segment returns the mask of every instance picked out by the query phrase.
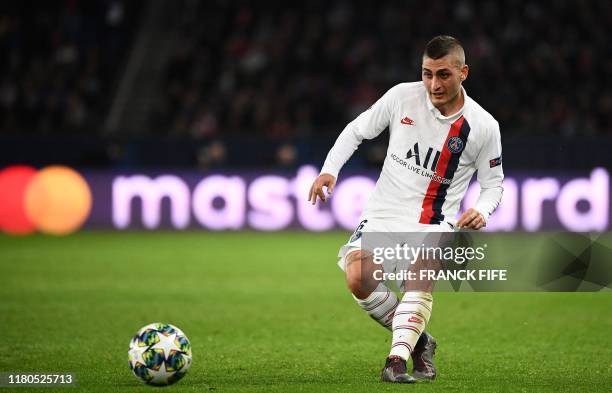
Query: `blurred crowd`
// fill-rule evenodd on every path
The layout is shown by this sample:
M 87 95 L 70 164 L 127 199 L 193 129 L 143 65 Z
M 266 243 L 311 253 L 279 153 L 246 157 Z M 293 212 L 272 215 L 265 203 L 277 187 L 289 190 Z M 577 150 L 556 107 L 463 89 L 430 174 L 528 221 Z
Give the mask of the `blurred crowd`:
M 227 149 L 222 140 L 252 136 L 277 141 L 276 161 L 286 164 L 300 154 L 299 147 L 286 141 L 330 139 L 392 86 L 400 82 L 419 80 L 422 50 L 427 41 L 437 34 L 451 34 L 463 41 L 471 74 L 464 85 L 470 94 L 500 121 L 503 134 L 574 136 L 612 134 L 612 49 L 608 33 L 612 24 L 612 2 L 563 0 L 546 3 L 524 0 L 479 1 L 471 0 L 418 2 L 414 1 L 330 1 L 319 0 L 291 3 L 224 0 L 178 0 L 167 20 L 175 40 L 168 60 L 157 82 L 160 93 L 145 133 L 205 141 L 195 160 L 205 164 L 224 163 Z M 0 134 L 100 134 L 119 80 L 125 68 L 146 2 L 118 0 L 50 0 L 42 2 L 24 1 L 0 5 Z
M 279 6 L 277 2 L 223 1 L 187 2 L 182 15 L 175 51 L 167 65 L 163 82 L 164 100 L 151 124 L 173 134 L 206 137 L 233 135 L 262 135 L 279 138 L 337 133 L 351 120 L 397 82 L 419 80 L 422 50 L 429 39 L 438 34 L 451 34 L 460 39 L 465 46 L 470 75 L 464 86 L 469 93 L 500 121 L 503 133 L 547 134 L 569 136 L 612 132 L 612 50 L 608 34 L 612 21 L 612 1 L 557 1 L 546 3 L 522 0 L 483 1 L 463 0 L 448 2 L 436 0 L 425 3 L 413 1 L 310 1 Z
M 23 134 L 44 135 L 97 133 L 101 128 L 117 78 L 124 63 L 137 16 L 140 1 L 58 0 L 32 1 L 23 0 L 10 2 L 6 1 L 0 5 L 0 135 Z

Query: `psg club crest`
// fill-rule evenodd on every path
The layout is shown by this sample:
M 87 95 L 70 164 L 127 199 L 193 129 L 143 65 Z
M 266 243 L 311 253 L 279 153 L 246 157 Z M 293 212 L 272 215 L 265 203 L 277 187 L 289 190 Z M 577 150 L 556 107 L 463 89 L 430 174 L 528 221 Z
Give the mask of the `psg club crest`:
M 450 151 L 455 154 L 459 153 L 463 150 L 464 146 L 463 142 L 459 137 L 456 136 L 452 137 L 448 140 L 447 146 Z

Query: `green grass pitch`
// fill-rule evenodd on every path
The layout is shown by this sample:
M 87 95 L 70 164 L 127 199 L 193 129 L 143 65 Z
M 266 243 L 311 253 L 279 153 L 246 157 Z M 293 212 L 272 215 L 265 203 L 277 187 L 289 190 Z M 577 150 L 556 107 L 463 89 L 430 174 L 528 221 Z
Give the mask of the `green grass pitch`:
M 520 391 L 608 391 L 612 385 L 612 293 L 435 293 L 433 315 L 428 329 L 438 340 L 437 365 L 440 373 L 436 382 L 413 385 L 390 385 L 379 382 L 379 374 L 389 347 L 390 335 L 359 310 L 346 289 L 341 271 L 337 268 L 335 254 L 349 233 L 206 233 L 84 232 L 63 238 L 41 236 L 20 238 L 0 236 L 0 372 L 75 372 L 79 388 L 0 388 L 0 391 L 28 391 L 149 392 L 159 388 L 145 386 L 132 375 L 127 365 L 127 349 L 130 338 L 141 327 L 156 320 L 172 323 L 184 330 L 193 344 L 194 362 L 185 378 L 165 391 L 265 392 L 324 391 L 343 392 Z M 521 244 L 508 244 L 509 250 Z

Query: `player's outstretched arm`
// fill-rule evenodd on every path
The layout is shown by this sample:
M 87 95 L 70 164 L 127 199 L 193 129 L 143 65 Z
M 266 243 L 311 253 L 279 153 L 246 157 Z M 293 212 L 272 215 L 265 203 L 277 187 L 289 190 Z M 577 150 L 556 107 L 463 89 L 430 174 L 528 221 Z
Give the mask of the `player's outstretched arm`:
M 316 202 L 318 196 L 322 202 L 326 202 L 327 199 L 323 190 L 325 186 L 327 193 L 328 198 L 332 193 L 336 183 L 336 177 L 330 174 L 326 173 L 321 173 L 315 180 L 310 188 L 308 200 L 314 205 Z
M 368 109 L 347 125 L 340 134 L 327 156 L 320 174 L 314 182 L 309 193 L 309 200 L 314 206 L 318 197 L 321 201 L 326 202 L 327 198 L 323 191 L 323 187 L 327 187 L 327 197 L 331 194 L 335 185 L 339 172 L 344 165 L 350 158 L 364 139 L 372 139 L 378 136 L 389 124 L 399 85 L 389 90 L 389 91 Z

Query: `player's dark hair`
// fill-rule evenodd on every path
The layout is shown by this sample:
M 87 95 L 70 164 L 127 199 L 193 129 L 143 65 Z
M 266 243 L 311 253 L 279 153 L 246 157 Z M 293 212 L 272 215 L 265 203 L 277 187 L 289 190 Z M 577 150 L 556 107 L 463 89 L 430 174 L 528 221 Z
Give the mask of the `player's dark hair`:
M 430 40 L 425 47 L 424 56 L 436 60 L 441 58 L 449 54 L 450 52 L 458 50 L 463 54 L 463 47 L 459 41 L 455 38 L 451 36 L 445 35 L 439 35 Z

